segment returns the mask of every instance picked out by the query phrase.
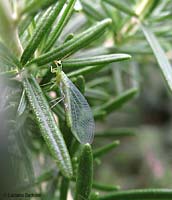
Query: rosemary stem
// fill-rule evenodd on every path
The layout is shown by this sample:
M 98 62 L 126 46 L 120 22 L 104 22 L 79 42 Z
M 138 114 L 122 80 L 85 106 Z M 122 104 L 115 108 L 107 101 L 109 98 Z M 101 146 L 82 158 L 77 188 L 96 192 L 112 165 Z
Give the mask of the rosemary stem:
M 0 36 L 4 44 L 8 44 L 9 49 L 18 57 L 20 57 L 22 53 L 22 46 L 19 39 L 18 34 L 18 33 L 15 21 L 15 15 L 13 15 L 12 11 L 11 6 L 8 0 L 1 0 L 0 3 L 0 25 L 1 23 L 0 30 Z

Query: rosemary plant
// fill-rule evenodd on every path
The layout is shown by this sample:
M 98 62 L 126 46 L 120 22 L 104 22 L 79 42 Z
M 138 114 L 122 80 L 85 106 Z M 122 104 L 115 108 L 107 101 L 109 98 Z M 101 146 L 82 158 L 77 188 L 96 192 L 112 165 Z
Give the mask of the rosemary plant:
M 170 94 L 172 90 L 172 68 L 168 58 L 171 52 L 171 12 L 172 4 L 171 0 L 132 0 L 128 1 L 106 0 L 41 0 L 0 0 L 0 84 L 1 93 L 0 102 L 1 138 L 5 138 L 3 145 L 7 153 L 1 152 L 9 162 L 2 161 L 6 169 L 5 178 L 2 172 L 3 181 L 8 177 L 5 185 L 2 189 L 3 198 L 8 197 L 33 197 L 42 199 L 79 200 L 125 200 L 129 199 L 138 200 L 172 199 L 172 189 L 147 189 L 119 190 L 119 185 L 112 185 L 98 182 L 94 176 L 96 172 L 95 166 L 100 164 L 102 156 L 120 145 L 119 139 L 115 138 L 135 135 L 136 130 L 118 126 L 114 129 L 99 130 L 100 122 L 104 123 L 110 114 L 124 109 L 129 102 L 136 101 L 139 97 L 141 85 L 145 80 L 142 70 L 137 66 L 142 66 L 145 71 L 146 65 L 156 65 L 152 55 L 154 55 Z M 96 141 L 102 141 L 102 147 L 97 147 Z M 105 142 L 109 138 L 114 138 L 112 142 Z M 129 107 L 127 111 L 134 118 Z M 128 73 L 128 79 L 123 75 Z

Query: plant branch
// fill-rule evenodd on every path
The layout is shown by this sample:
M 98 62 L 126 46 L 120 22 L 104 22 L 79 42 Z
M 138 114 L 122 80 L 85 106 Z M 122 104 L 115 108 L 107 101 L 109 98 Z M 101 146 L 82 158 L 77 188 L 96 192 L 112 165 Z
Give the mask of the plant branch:
M 16 24 L 15 26 L 15 19 L 12 12 L 10 5 L 8 0 L 1 0 L 0 3 L 0 25 L 1 23 L 0 30 L 0 36 L 4 44 L 8 44 L 8 48 L 12 51 L 13 51 L 16 56 L 19 58 L 22 52 L 22 47 L 18 36 Z

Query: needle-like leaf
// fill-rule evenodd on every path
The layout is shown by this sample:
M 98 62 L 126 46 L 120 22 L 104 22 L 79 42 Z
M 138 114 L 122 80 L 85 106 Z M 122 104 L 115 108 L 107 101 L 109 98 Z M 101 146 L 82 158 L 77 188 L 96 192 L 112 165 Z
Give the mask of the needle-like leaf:
M 95 56 L 84 58 L 79 58 L 64 60 L 63 63 L 63 67 L 74 67 L 79 68 L 87 66 L 99 65 L 104 64 L 109 64 L 109 63 L 121 61 L 126 60 L 131 58 L 131 56 L 127 54 L 109 54 L 107 55 Z
M 20 63 L 14 54 L 12 54 L 12 52 L 5 46 L 0 41 L 0 67 L 2 71 L 7 71 L 8 69 L 15 68 L 13 69 L 21 68 L 21 64 Z
M 120 189 L 120 186 L 116 185 L 112 185 L 102 184 L 95 182 L 93 182 L 92 187 L 97 190 L 104 191 L 112 191 L 110 192 L 115 191 L 116 191 Z
M 95 135 L 95 137 L 101 138 L 112 137 L 112 138 L 115 137 L 121 137 L 130 136 L 134 136 L 135 134 L 135 130 L 130 128 L 116 128 L 114 129 L 109 129 L 105 131 L 99 132 L 98 131 Z
M 48 0 L 50 1 L 44 0 L 39 1 L 41 0 L 31 0 L 33 1 L 29 1 L 26 6 L 25 6 L 21 12 L 21 14 L 26 14 L 24 13 L 28 14 L 32 14 L 37 12 L 42 9 L 46 9 L 48 7 L 52 4 L 56 2 L 56 0 Z
M 172 198 L 172 190 L 170 189 L 138 189 L 139 190 L 135 190 L 121 191 L 112 193 L 99 197 L 99 200 L 130 200 L 128 199 L 137 200 L 155 200 L 155 199 L 162 200 L 168 200 Z
M 70 159 L 68 151 L 62 135 L 60 131 L 57 126 L 54 118 L 47 102 L 41 90 L 41 89 L 35 79 L 32 75 L 28 78 L 26 76 L 28 75 L 22 73 L 22 77 L 23 81 L 22 82 L 25 89 L 30 104 L 37 120 L 42 134 L 45 141 L 52 155 L 56 161 L 58 165 L 59 168 L 65 177 L 66 176 L 67 178 L 71 178 L 72 174 L 72 168 Z
M 172 67 L 164 51 L 158 41 L 156 37 L 153 33 L 149 28 L 142 24 L 141 27 L 144 34 L 156 58 L 161 70 L 165 80 L 170 90 L 172 91 Z
M 103 0 L 105 1 L 111 5 L 115 7 L 126 14 L 132 16 L 136 16 L 137 18 L 137 14 L 131 9 L 132 8 L 125 5 L 125 4 L 119 1 L 115 0 Z
M 92 17 L 94 19 L 98 21 L 103 19 L 104 18 L 104 14 L 103 16 L 102 12 L 95 8 L 94 2 L 88 1 L 82 1 L 84 0 L 81 1 L 84 12 L 89 16 L 87 17 Z
M 108 113 L 112 112 L 117 109 L 119 108 L 130 100 L 137 94 L 138 90 L 137 88 L 134 88 L 130 89 L 126 91 L 120 95 L 119 95 L 115 98 L 111 99 L 105 103 L 95 109 L 96 111 L 99 110 L 104 110 Z
M 84 47 L 93 41 L 101 36 L 105 30 L 107 26 L 111 23 L 111 19 L 106 19 L 98 23 L 94 26 L 83 32 L 72 39 L 63 44 L 51 51 L 40 56 L 40 57 L 33 59 L 30 63 L 30 64 L 33 63 L 37 64 L 39 66 L 49 63 L 55 60 L 60 60 L 74 53 L 80 49 Z
M 102 147 L 98 148 L 93 151 L 93 155 L 95 159 L 96 158 L 98 157 L 98 158 L 105 154 L 106 154 L 113 149 L 117 147 L 120 143 L 118 140 L 116 141 L 115 141 Z
M 73 8 L 75 4 L 76 0 L 69 0 L 69 1 L 59 20 L 54 29 L 50 34 L 47 42 L 45 46 L 45 48 L 44 52 L 46 52 L 51 49 L 52 45 L 53 46 L 57 39 L 60 35 L 64 27 L 70 18 L 71 14 L 72 14 Z
M 75 198 L 74 198 L 75 200 L 88 199 L 90 195 L 92 186 L 93 170 L 93 158 L 91 146 L 89 144 L 85 144 L 82 151 L 80 158 L 77 175 L 76 185 Z
M 26 64 L 29 59 L 30 59 L 41 42 L 44 36 L 50 28 L 54 22 L 56 18 L 60 12 L 62 8 L 65 3 L 66 0 L 62 0 L 60 1 L 59 1 L 53 6 L 48 9 L 44 14 L 41 20 L 33 34 L 24 51 L 21 57 L 21 62 L 24 66 Z

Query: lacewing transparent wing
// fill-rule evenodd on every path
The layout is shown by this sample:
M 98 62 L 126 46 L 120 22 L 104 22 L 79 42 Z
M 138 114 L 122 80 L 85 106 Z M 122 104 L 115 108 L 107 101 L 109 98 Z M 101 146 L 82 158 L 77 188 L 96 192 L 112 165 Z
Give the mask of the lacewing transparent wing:
M 61 72 L 61 88 L 65 96 L 64 100 L 64 104 L 66 112 L 67 122 L 69 127 L 70 127 L 72 132 L 76 138 L 79 142 L 84 144 L 87 143 L 92 143 L 94 135 L 95 124 L 94 121 L 93 115 L 90 107 L 86 99 L 85 98 L 76 87 L 69 79 L 62 70 Z

